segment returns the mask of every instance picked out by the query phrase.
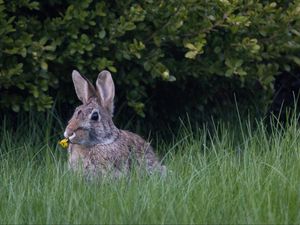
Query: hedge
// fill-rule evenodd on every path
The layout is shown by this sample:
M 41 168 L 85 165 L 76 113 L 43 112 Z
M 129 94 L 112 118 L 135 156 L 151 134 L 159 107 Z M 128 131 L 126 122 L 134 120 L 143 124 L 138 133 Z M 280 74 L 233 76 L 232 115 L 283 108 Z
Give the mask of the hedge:
M 117 97 L 141 115 L 150 110 L 151 104 L 147 103 L 152 94 L 161 87 L 174 87 L 186 94 L 186 101 L 192 101 L 193 97 L 188 84 L 197 84 L 201 94 L 194 102 L 200 110 L 205 110 L 205 105 L 223 90 L 242 89 L 266 105 L 272 100 L 274 78 L 284 72 L 297 76 L 300 64 L 300 1 L 216 0 L 209 1 L 195 0 L 146 0 L 142 1 L 124 0 L 119 1 L 65 0 L 34 1 L 30 0 L 0 0 L 0 88 L 1 92 L 0 109 L 9 108 L 16 112 L 33 109 L 40 111 L 50 108 L 57 97 L 61 103 L 74 103 L 75 96 L 71 82 L 71 70 L 76 69 L 94 81 L 100 70 L 107 69 L 112 72 L 118 88 Z M 174 94 L 167 91 L 159 93 L 158 98 L 168 99 Z

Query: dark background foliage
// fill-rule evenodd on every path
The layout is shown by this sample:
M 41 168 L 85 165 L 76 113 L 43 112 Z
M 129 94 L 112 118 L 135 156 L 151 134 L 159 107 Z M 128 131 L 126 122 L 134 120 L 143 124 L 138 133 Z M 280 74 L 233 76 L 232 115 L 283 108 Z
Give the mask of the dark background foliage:
M 235 98 L 246 110 L 250 109 L 256 113 L 261 114 L 272 111 L 278 111 L 286 95 L 291 102 L 292 91 L 298 92 L 300 57 L 300 1 L 216 0 L 212 1 L 192 0 L 99 1 L 87 0 L 56 0 L 44 1 L 22 0 L 0 0 L 0 109 L 17 112 L 33 110 L 42 111 L 52 107 L 54 100 L 61 114 L 68 118 L 77 102 L 71 81 L 71 72 L 75 68 L 94 82 L 100 70 L 107 69 L 111 71 L 117 87 L 117 107 L 116 116 L 123 122 L 138 115 L 146 118 L 154 123 L 177 121 L 179 117 L 188 113 L 198 120 L 214 114 L 220 116 L 220 108 L 223 112 L 232 110 L 235 106 L 234 102 Z M 279 77 L 274 88 L 275 80 Z

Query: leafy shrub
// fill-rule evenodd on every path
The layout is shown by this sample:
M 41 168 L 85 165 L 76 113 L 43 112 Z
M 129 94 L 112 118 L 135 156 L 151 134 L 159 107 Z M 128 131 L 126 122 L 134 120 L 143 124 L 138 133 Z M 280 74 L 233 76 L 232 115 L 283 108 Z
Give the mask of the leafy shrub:
M 273 91 L 273 82 L 277 74 L 285 72 L 296 75 L 300 65 L 300 25 L 300 1 L 262 1 L 216 0 L 212 1 L 186 0 L 104 1 L 80 0 L 54 0 L 46 1 L 16 0 L 6 1 L 0 0 L 0 87 L 1 93 L 0 108 L 8 107 L 15 111 L 28 110 L 33 107 L 40 111 L 51 107 L 54 97 L 59 96 L 59 101 L 72 103 L 75 97 L 71 84 L 71 70 L 76 69 L 94 81 L 98 72 L 106 68 L 111 71 L 118 86 L 117 98 L 122 99 L 140 115 L 149 110 L 150 104 L 145 107 L 146 100 L 150 97 L 167 100 L 173 96 L 172 90 L 181 90 L 181 97 L 197 105 L 197 109 L 203 111 L 208 103 L 221 96 L 227 96 L 222 92 L 241 90 L 252 100 L 256 99 L 265 106 L 270 102 Z M 189 85 L 194 84 L 195 98 L 194 100 Z

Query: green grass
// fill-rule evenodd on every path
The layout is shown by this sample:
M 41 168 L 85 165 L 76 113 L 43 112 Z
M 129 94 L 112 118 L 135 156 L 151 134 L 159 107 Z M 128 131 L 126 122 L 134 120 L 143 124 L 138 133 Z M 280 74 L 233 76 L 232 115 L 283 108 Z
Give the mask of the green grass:
M 29 127 L 23 124 L 17 129 L 13 131 L 4 123 L 1 130 L 0 185 L 0 223 L 10 224 L 23 223 L 82 223 L 86 224 L 99 223 L 214 223 L 266 223 L 271 224 L 300 223 L 300 146 L 299 142 L 300 130 L 295 119 L 283 129 L 275 122 L 268 130 L 262 122 L 252 123 L 248 122 L 233 124 L 220 123 L 209 129 L 204 128 L 192 130 L 189 126 L 183 127 L 172 143 L 164 143 L 161 139 L 156 147 L 165 152 L 165 163 L 170 171 L 166 179 L 157 176 L 141 177 L 134 174 L 128 178 L 117 180 L 104 179 L 93 182 L 88 182 L 69 171 L 66 166 L 66 153 L 55 144 L 58 138 L 59 128 L 54 136 L 50 135 L 51 127 L 54 122 L 48 118 L 47 123 L 32 119 Z

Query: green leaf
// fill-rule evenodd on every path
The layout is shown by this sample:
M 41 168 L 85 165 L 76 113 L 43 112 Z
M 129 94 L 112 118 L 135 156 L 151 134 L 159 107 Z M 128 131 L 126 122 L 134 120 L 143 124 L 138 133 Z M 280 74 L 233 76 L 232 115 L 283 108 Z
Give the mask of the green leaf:
M 116 73 L 117 71 L 116 67 L 112 66 L 108 66 L 108 68 L 111 72 Z
M 185 46 L 183 47 L 185 47 L 191 50 L 197 50 L 197 48 L 195 47 L 196 46 L 191 43 L 187 43 L 183 45 Z
M 300 58 L 295 56 L 294 56 L 292 57 L 291 57 L 294 62 L 299 66 L 300 66 Z
M 46 71 L 48 70 L 48 66 L 47 62 L 43 61 L 41 63 L 41 68 Z
M 12 106 L 12 110 L 15 112 L 19 112 L 20 110 L 20 106 L 15 104 L 13 105 Z
M 106 36 L 106 34 L 105 30 L 101 30 L 98 35 L 99 35 L 99 38 L 102 39 Z
M 176 81 L 176 77 L 175 77 L 171 75 L 170 75 L 168 80 L 169 82 L 173 82 Z
M 187 51 L 189 52 L 185 53 L 185 57 L 191 59 L 195 59 L 196 55 L 197 57 L 198 52 L 196 51 Z
M 233 69 L 228 69 L 227 71 L 226 69 L 225 76 L 227 77 L 231 77 L 233 74 Z

